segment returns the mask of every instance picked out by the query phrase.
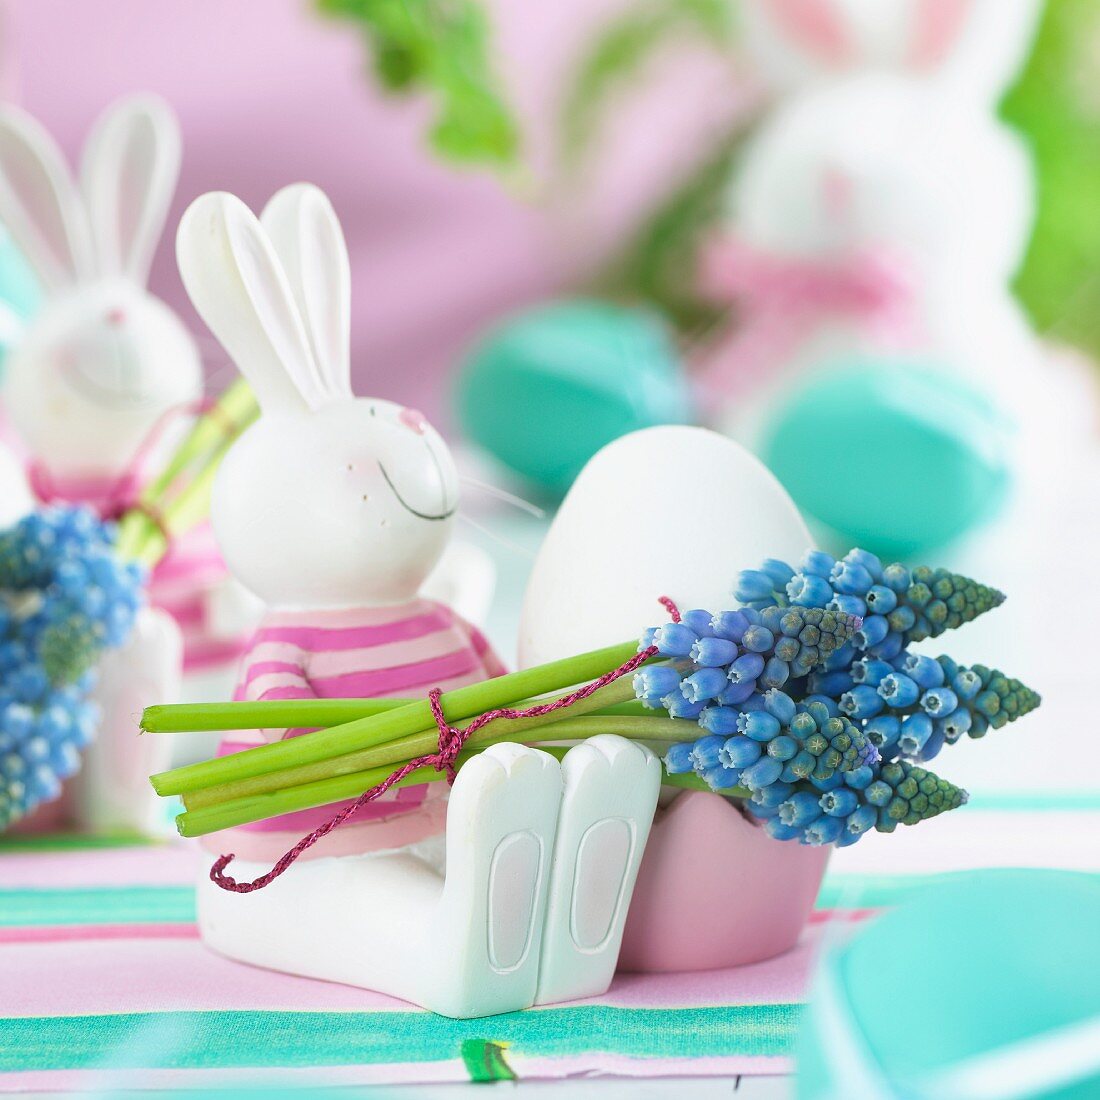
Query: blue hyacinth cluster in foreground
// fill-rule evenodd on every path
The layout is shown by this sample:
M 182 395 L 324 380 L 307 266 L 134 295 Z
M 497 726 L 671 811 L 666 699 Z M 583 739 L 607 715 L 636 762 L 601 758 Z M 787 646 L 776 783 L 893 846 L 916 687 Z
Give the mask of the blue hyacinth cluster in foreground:
M 736 791 L 773 837 L 815 845 L 849 845 L 873 828 L 886 833 L 964 804 L 967 793 L 919 766 L 965 735 L 978 738 L 1039 706 L 1039 696 L 1018 681 L 983 666 L 961 667 L 949 658 L 914 654 L 909 646 L 964 623 L 1004 602 L 1001 593 L 947 570 L 885 565 L 876 557 L 858 548 L 839 560 L 819 551 L 808 552 L 797 570 L 775 559 L 739 575 L 735 593 L 743 608 L 714 615 L 691 611 L 680 622 L 649 630 L 641 640 L 680 662 L 645 667 L 635 676 L 635 691 L 646 705 L 664 707 L 672 716 L 694 719 L 703 733 L 669 748 L 664 763 L 670 774 L 694 772 L 717 791 Z M 698 665 L 713 648 L 712 638 L 726 623 L 749 624 L 736 640 L 742 643 L 750 626 L 772 638 L 772 649 L 752 663 L 741 652 L 725 665 L 726 686 Z M 785 660 L 783 622 L 801 646 L 794 660 Z M 697 699 L 696 683 L 709 690 Z
M 95 665 L 104 648 L 120 646 L 127 639 L 142 601 L 143 570 L 137 565 L 122 563 L 114 553 L 114 528 L 83 507 L 52 507 L 23 517 L 14 527 L 0 533 L 0 831 L 60 793 L 62 782 L 78 770 L 82 751 L 94 736 L 99 715 L 89 695 L 95 683 Z

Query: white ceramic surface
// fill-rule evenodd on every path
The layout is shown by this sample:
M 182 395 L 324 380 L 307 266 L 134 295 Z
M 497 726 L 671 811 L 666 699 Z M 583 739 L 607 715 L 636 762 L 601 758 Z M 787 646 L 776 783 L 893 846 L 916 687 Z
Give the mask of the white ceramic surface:
M 650 751 L 611 735 L 577 747 L 560 763 L 548 754 L 508 743 L 493 746 L 464 766 L 452 789 L 445 836 L 408 848 L 298 862 L 269 887 L 244 895 L 223 892 L 204 875 L 199 884 L 199 926 L 206 944 L 232 958 L 293 973 L 375 988 L 451 1016 L 481 1016 L 602 991 L 611 981 L 631 893 L 657 800 L 661 769 Z M 457 474 L 447 446 L 417 412 L 385 401 L 352 396 L 348 356 L 348 266 L 343 237 L 332 206 L 318 189 L 301 183 L 277 193 L 259 221 L 235 196 L 213 193 L 195 200 L 181 222 L 176 249 L 184 284 L 201 315 L 236 361 L 257 395 L 263 415 L 233 447 L 216 476 L 213 511 L 215 532 L 234 575 L 272 607 L 306 612 L 351 611 L 409 600 L 432 573 L 447 544 L 457 502 Z M 418 661 L 416 637 L 405 641 L 407 661 Z M 233 867 L 233 875 L 253 877 L 265 868 Z
M 632 433 L 608 445 L 589 462 L 566 497 L 544 541 L 528 582 L 520 628 L 520 664 L 529 666 L 639 636 L 644 629 L 668 618 L 657 597 L 668 594 L 683 611 L 699 607 L 714 611 L 736 607 L 731 592 L 737 572 L 775 556 L 796 563 L 813 543 L 803 521 L 784 489 L 752 454 L 727 438 L 704 429 L 669 426 Z M 624 959 L 633 970 L 699 969 L 754 961 L 792 947 L 811 908 L 828 854 L 772 841 L 750 825 L 718 795 L 691 793 L 673 798 L 655 819 L 624 933 Z M 757 887 L 762 867 L 769 866 L 779 891 Z M 726 874 L 715 871 L 716 860 L 725 860 Z

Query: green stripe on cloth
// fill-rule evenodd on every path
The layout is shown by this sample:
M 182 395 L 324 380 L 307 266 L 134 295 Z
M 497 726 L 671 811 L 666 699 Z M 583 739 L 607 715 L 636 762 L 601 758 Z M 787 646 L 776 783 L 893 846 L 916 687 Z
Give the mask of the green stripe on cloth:
M 454 1020 L 423 1012 L 179 1012 L 0 1019 L 0 1072 L 26 1072 L 39 1070 L 268 1067 L 329 1066 L 442 1061 L 461 1058 L 463 1043 L 477 1039 L 508 1045 L 510 1054 L 522 1057 L 565 1057 L 601 1051 L 639 1058 L 788 1055 L 802 1007 L 792 1004 L 679 1009 L 629 1009 L 598 1005 L 542 1009 L 470 1021 Z
M 188 886 L 138 886 L 66 889 L 0 889 L 0 927 L 119 924 L 195 923 L 195 887 Z
M 60 926 L 65 925 L 195 923 L 194 887 L 189 886 L 139 886 L 63 889 L 0 889 L 0 927 Z M 870 875 L 841 873 L 827 875 L 817 901 L 817 908 L 865 909 L 892 906 L 936 883 L 966 871 L 935 874 L 913 875 L 903 873 Z
M 894 906 L 931 886 L 972 872 L 961 870 L 937 874 L 911 875 L 902 874 L 892 875 L 830 874 L 826 876 L 816 903 L 816 908 L 829 909 L 870 909 Z

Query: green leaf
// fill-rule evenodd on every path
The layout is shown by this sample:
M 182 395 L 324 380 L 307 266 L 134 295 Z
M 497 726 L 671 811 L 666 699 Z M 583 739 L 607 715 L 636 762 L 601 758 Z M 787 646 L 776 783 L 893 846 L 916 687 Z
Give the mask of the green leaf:
M 497 86 L 490 62 L 488 21 L 477 0 L 315 0 L 321 13 L 357 23 L 371 51 L 375 75 L 382 86 L 398 94 L 429 93 L 437 103 L 437 115 L 430 133 L 431 144 L 442 157 L 456 162 L 492 164 L 502 168 L 512 166 L 518 157 L 519 141 L 517 126 Z
M 1003 106 L 1003 117 L 1024 134 L 1035 156 L 1038 185 L 1037 223 L 1027 256 L 1016 282 L 1017 291 L 1038 328 L 1100 355 L 1100 158 L 1100 92 L 1096 77 L 1096 59 L 1100 50 L 1100 6 L 1093 0 L 1052 0 L 1047 6 L 1031 59 Z
M 725 197 L 736 160 L 754 120 L 742 120 L 718 142 L 710 154 L 644 223 L 621 254 L 606 269 L 593 289 L 597 293 L 620 299 L 645 302 L 659 309 L 684 334 L 696 334 L 711 328 L 724 316 L 726 309 L 702 299 L 696 291 L 699 250 L 708 232 L 722 219 Z
M 639 75 L 644 65 L 661 49 L 673 42 L 695 38 L 724 49 L 732 39 L 732 17 L 730 0 L 641 0 L 605 27 L 578 65 L 564 97 L 560 120 L 562 160 L 566 169 L 575 169 L 591 146 L 609 102 L 615 93 Z

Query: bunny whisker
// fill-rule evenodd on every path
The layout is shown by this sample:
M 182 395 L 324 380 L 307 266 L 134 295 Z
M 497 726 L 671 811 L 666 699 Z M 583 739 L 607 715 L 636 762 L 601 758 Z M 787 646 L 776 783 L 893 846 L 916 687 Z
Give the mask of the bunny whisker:
M 512 505 L 518 509 L 540 519 L 545 518 L 546 510 L 519 496 L 491 484 L 466 475 L 460 475 L 459 479 L 463 484 L 480 491 L 501 501 Z
M 535 551 L 502 535 L 488 526 L 480 523 L 464 512 L 459 512 L 457 518 L 486 537 L 491 539 L 508 549 L 532 560 L 536 557 Z

